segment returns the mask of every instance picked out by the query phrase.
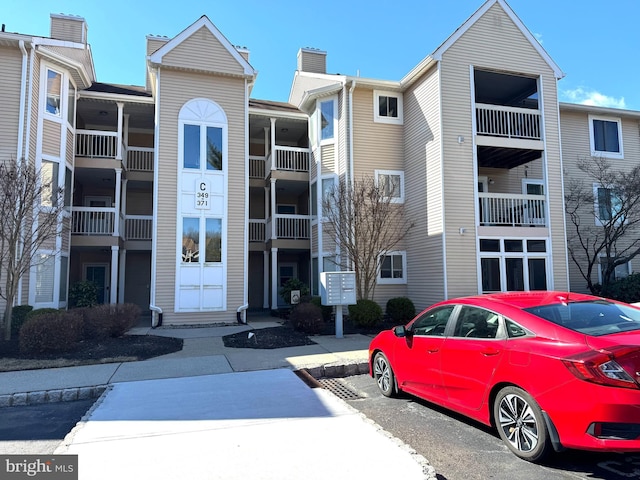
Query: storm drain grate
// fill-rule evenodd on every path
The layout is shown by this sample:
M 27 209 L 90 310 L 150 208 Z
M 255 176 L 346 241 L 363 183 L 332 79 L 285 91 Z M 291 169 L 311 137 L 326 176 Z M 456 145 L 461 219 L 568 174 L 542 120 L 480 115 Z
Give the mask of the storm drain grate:
M 352 400 L 364 398 L 348 386 L 342 381 L 338 379 L 328 378 L 324 379 L 319 379 L 318 381 L 322 386 L 324 388 L 332 393 L 342 400 Z

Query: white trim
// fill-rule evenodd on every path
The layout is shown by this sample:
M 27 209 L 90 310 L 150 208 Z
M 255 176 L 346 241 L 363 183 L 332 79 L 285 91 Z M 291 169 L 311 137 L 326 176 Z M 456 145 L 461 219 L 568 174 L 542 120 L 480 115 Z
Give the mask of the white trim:
M 374 122 L 379 123 L 402 125 L 403 123 L 403 94 L 399 92 L 395 92 L 378 90 L 373 90 L 373 114 Z M 397 117 L 384 116 L 380 116 L 379 111 L 379 97 L 387 97 L 396 98 L 397 102 Z
M 588 115 L 589 127 L 589 135 L 591 156 L 598 157 L 616 159 L 623 159 L 624 157 L 623 143 L 622 126 L 622 120 L 618 117 L 611 117 L 595 115 Z M 594 126 L 593 120 L 609 122 L 617 124 L 618 141 L 619 147 L 619 152 L 600 151 L 595 149 Z
M 407 284 L 407 258 L 406 251 L 389 251 L 379 255 L 377 260 L 377 284 L 383 285 L 394 284 Z M 400 256 L 402 263 L 402 278 L 381 278 L 381 258 L 387 256 Z M 393 264 L 392 266 L 392 273 L 393 271 Z
M 317 117 L 316 126 L 317 124 L 317 138 L 319 146 L 337 144 L 338 128 L 338 100 L 337 96 L 332 96 L 330 97 L 324 98 L 317 100 L 316 107 L 316 112 L 314 113 Z M 333 107 L 333 133 L 332 137 L 325 139 L 322 138 L 322 114 L 321 107 L 323 103 L 327 103 L 332 101 Z
M 375 169 L 374 172 L 374 182 L 376 187 L 380 186 L 379 185 L 379 175 L 392 176 L 396 176 L 400 177 L 400 195 L 396 196 L 390 197 L 389 202 L 392 203 L 405 203 L 405 192 L 404 171 L 400 170 L 379 170 Z M 385 199 L 388 197 L 384 197 Z
M 446 219 L 445 191 L 444 158 L 444 149 L 443 132 L 444 128 L 443 105 L 441 96 L 439 99 L 439 111 L 438 115 L 439 121 L 440 164 L 440 171 L 442 215 L 442 243 L 443 281 L 444 286 L 443 291 L 444 296 L 443 300 L 449 298 L 448 292 L 447 249 L 447 226 Z M 437 65 L 439 91 L 442 92 L 442 79 L 441 62 L 438 60 Z M 475 131 L 475 113 L 471 114 L 473 131 Z M 476 156 L 475 135 L 472 135 L 473 139 L 473 155 Z M 472 96 L 472 107 L 475 112 L 475 100 Z M 427 145 L 425 145 L 425 159 L 428 159 L 427 152 Z M 477 164 L 477 159 L 474 159 L 474 163 Z
M 152 228 L 153 230 L 151 242 L 151 267 L 150 290 L 150 299 L 149 307 L 152 312 L 152 326 L 157 326 L 157 318 L 156 289 L 157 283 L 156 279 L 157 273 L 157 261 L 158 257 L 157 253 L 158 243 L 158 206 L 159 184 L 159 143 L 160 115 L 159 117 L 160 107 L 159 103 L 160 95 L 160 67 L 156 71 L 156 79 L 155 84 L 156 94 L 154 99 L 155 105 L 154 112 L 154 152 L 153 187 L 153 199 Z M 150 71 L 149 76 L 153 77 Z
M 598 183 L 593 183 L 594 210 L 595 225 L 601 227 L 605 226 L 607 224 L 612 221 L 614 216 L 618 214 L 613 210 L 613 203 L 612 206 L 612 210 L 611 212 L 612 218 L 603 222 L 600 218 L 599 199 L 599 190 L 601 189 L 608 190 L 610 198 L 617 197 L 612 191 L 612 187 L 608 186 L 604 186 Z M 618 223 L 622 220 L 618 219 L 614 223 Z

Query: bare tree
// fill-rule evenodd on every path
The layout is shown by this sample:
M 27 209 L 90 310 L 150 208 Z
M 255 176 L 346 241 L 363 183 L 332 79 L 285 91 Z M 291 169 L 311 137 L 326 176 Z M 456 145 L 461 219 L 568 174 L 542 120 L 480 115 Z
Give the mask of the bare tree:
M 12 160 L 0 164 L 0 272 L 5 280 L 3 289 L 0 284 L 0 297 L 6 301 L 4 316 L 4 339 L 9 340 L 11 335 L 12 309 L 21 279 L 31 268 L 44 260 L 38 253 L 43 247 L 55 255 L 56 236 L 62 233 L 64 224 L 60 221 L 61 213 L 64 208 L 63 190 L 59 188 L 54 167 L 38 171 L 25 161 L 19 162 Z
M 323 217 L 323 224 L 329 234 L 333 235 L 340 250 L 340 267 L 353 270 L 356 274 L 357 292 L 357 299 L 372 299 L 380 269 L 380 257 L 392 251 L 406 236 L 413 223 L 405 217 L 403 205 L 394 202 L 396 187 L 390 181 L 378 186 L 372 177 L 362 177 L 351 185 L 341 182 L 331 190 L 325 193 L 322 203 Z
M 640 165 L 628 171 L 614 170 L 606 159 L 598 157 L 579 158 L 577 166 L 587 176 L 583 179 L 572 179 L 568 182 L 565 192 L 565 209 L 570 222 L 567 233 L 569 254 L 592 293 L 600 293 L 598 287 L 593 281 L 593 275 L 600 266 L 602 273 L 602 291 L 606 291 L 607 287 L 614 277 L 616 267 L 627 263 L 640 253 Z

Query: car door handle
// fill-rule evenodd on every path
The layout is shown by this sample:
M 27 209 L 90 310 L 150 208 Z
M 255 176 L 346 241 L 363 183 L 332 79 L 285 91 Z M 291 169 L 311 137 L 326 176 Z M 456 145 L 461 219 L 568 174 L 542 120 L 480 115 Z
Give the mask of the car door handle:
M 485 356 L 494 356 L 499 354 L 500 352 L 500 350 L 495 348 L 487 348 L 481 351 L 481 353 Z
M 436 353 L 440 350 L 439 349 L 438 347 L 430 347 L 432 348 L 427 348 L 427 353 Z

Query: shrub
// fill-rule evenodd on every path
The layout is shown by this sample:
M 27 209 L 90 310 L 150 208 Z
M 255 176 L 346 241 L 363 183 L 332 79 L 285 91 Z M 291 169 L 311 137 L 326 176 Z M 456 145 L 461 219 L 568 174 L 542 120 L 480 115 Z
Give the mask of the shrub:
M 26 315 L 25 322 L 35 317 L 42 316 L 40 315 L 57 314 L 61 314 L 65 311 L 54 308 L 39 308 L 41 309 L 37 309 L 29 311 Z
M 631 303 L 640 302 L 640 273 L 633 273 L 633 274 L 609 284 L 606 289 L 603 289 L 601 293 L 603 296 L 627 303 Z
M 135 304 L 128 303 L 126 304 L 121 304 L 111 305 L 110 330 L 110 337 L 121 337 L 129 330 L 134 327 L 137 323 L 141 313 L 141 310 L 139 306 Z
M 85 338 L 98 339 L 104 339 L 110 337 L 121 337 L 130 329 L 136 325 L 141 312 L 137 305 L 128 303 L 130 304 L 105 304 L 96 306 L 89 308 L 76 309 L 82 316 L 84 320 L 83 334 Z
M 82 338 L 82 326 L 83 322 L 82 315 L 72 311 L 66 312 L 62 312 L 56 311 L 39 314 L 28 319 L 21 328 L 19 338 L 20 352 L 24 354 L 57 353 L 61 353 L 70 351 L 74 349 Z
M 295 330 L 304 332 L 310 334 L 314 334 L 321 333 L 325 327 L 325 322 L 323 321 L 321 308 L 311 303 L 302 303 L 294 307 L 291 313 L 289 319 Z
M 415 307 L 412 301 L 406 297 L 398 297 L 389 299 L 386 305 L 386 313 L 393 323 L 405 324 L 415 317 Z
M 69 303 L 71 308 L 76 308 L 91 307 L 97 304 L 98 292 L 97 285 L 91 281 L 78 281 L 72 285 L 69 291 Z
M 280 295 L 287 304 L 291 304 L 291 291 L 296 290 L 300 290 L 301 297 L 305 296 L 309 294 L 309 287 L 300 280 L 296 278 L 293 278 L 288 280 L 280 290 L 279 293 Z
M 321 297 L 317 296 L 309 298 L 309 302 L 321 308 L 322 316 L 325 323 L 330 323 L 333 311 L 333 306 L 322 305 L 321 301 Z
M 12 322 L 11 329 L 12 335 L 17 335 L 27 318 L 27 316 L 33 309 L 33 307 L 29 305 L 20 305 L 12 307 Z
M 382 309 L 376 302 L 366 299 L 359 299 L 355 305 L 349 305 L 349 318 L 356 326 L 363 327 L 373 327 L 382 321 Z

